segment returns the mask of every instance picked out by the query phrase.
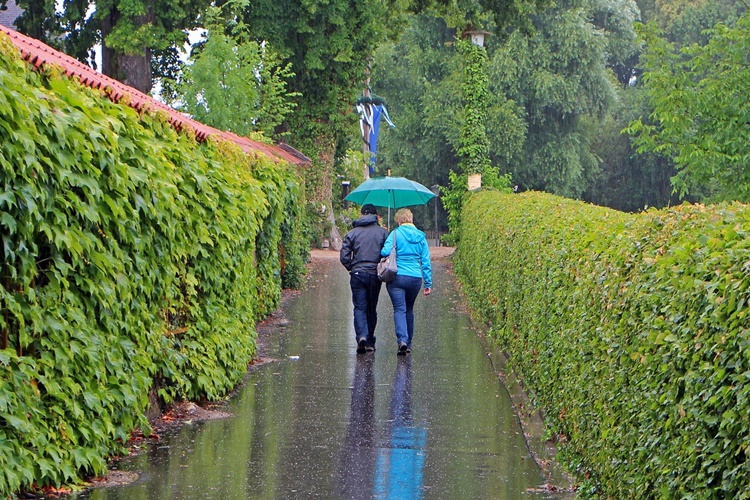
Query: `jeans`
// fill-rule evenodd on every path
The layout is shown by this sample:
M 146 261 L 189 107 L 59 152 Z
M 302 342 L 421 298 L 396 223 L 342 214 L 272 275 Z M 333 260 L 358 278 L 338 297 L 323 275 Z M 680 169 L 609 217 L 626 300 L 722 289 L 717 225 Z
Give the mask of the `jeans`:
M 354 309 L 354 326 L 357 343 L 364 337 L 368 345 L 374 346 L 376 341 L 375 332 L 377 321 L 377 305 L 382 284 L 376 274 L 359 271 L 355 271 L 350 274 L 350 284 Z
M 394 280 L 388 283 L 386 287 L 393 305 L 394 325 L 398 344 L 405 343 L 411 347 L 414 330 L 414 319 L 413 306 L 422 286 L 422 278 L 397 275 Z

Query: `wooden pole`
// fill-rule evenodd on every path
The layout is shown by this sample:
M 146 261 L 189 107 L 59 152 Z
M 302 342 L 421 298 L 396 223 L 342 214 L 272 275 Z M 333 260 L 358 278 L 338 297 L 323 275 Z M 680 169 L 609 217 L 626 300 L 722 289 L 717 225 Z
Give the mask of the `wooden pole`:
M 363 151 L 365 159 L 364 170 L 363 172 L 365 181 L 370 178 L 370 166 L 371 152 L 369 143 L 370 127 L 365 121 L 363 128 L 364 137 L 363 138 Z M 365 71 L 366 78 L 365 81 L 365 87 L 363 93 L 363 97 L 367 98 L 371 97 L 369 86 L 370 84 L 370 66 L 368 61 L 368 65 Z M 364 104 L 367 114 L 367 109 L 371 109 L 371 105 L 367 103 Z

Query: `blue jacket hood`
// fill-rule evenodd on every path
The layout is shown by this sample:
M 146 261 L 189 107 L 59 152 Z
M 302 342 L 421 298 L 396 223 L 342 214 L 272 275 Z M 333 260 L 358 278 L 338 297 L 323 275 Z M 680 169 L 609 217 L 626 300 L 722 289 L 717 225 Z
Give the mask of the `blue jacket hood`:
M 398 238 L 403 238 L 411 244 L 415 245 L 420 243 L 426 238 L 425 233 L 420 230 L 415 226 L 411 224 L 404 224 L 399 226 L 396 230 L 398 233 Z

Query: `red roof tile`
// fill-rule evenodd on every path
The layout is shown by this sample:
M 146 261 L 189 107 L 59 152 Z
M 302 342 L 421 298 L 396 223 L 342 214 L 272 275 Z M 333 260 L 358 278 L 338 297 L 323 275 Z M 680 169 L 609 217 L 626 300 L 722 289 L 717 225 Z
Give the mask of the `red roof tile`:
M 203 141 L 210 136 L 217 136 L 237 144 L 247 153 L 264 155 L 278 161 L 280 159 L 299 166 L 309 164 L 311 160 L 298 151 L 285 144 L 278 146 L 267 144 L 208 126 L 186 116 L 176 110 L 137 90 L 98 72 L 77 60 L 48 46 L 42 42 L 0 25 L 0 32 L 4 33 L 19 50 L 23 58 L 37 68 L 47 64 L 58 66 L 70 77 L 78 77 L 82 84 L 101 90 L 114 102 L 118 102 L 128 95 L 125 103 L 140 112 L 150 111 L 155 112 L 161 111 L 168 115 L 170 124 L 177 130 L 192 130 L 198 140 Z

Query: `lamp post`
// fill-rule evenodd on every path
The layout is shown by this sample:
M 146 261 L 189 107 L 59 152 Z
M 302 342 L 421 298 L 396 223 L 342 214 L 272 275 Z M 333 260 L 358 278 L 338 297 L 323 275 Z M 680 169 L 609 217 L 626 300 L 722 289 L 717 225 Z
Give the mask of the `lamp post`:
M 479 47 L 484 47 L 484 38 L 492 33 L 486 31 L 480 30 L 468 30 L 463 32 L 464 38 L 470 37 L 473 44 Z
M 468 189 L 472 191 L 481 187 L 481 177 L 483 172 L 489 165 L 489 142 L 486 131 L 486 122 L 487 106 L 489 95 L 489 80 L 486 66 L 487 57 L 484 45 L 484 38 L 491 33 L 481 30 L 475 30 L 470 27 L 462 33 L 462 40 L 470 40 L 471 44 L 464 42 L 462 49 L 465 61 L 463 90 L 465 101 L 465 121 L 461 129 L 460 136 L 461 146 L 458 151 L 460 158 L 460 167 L 468 176 Z
M 349 208 L 349 203 L 346 199 L 346 196 L 349 194 L 350 190 L 350 181 L 346 180 L 345 180 L 341 182 L 342 189 L 341 198 L 342 196 L 343 206 L 344 210 Z
M 438 234 L 438 200 L 440 192 L 440 185 L 436 184 L 430 186 L 431 191 L 435 194 L 434 201 L 434 219 L 435 227 L 434 225 L 435 231 L 434 235 L 435 237 L 435 245 L 436 247 L 440 246 L 440 240 Z

